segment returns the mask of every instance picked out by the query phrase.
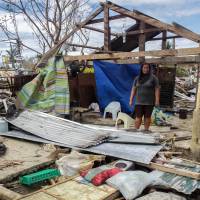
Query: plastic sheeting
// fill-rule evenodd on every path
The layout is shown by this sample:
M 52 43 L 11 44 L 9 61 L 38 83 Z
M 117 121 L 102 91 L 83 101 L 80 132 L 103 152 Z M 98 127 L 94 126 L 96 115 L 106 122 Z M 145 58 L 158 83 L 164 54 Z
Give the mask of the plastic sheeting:
M 117 64 L 101 61 L 94 61 L 95 76 L 98 100 L 100 107 L 102 113 L 103 111 L 108 104 L 113 101 L 117 101 L 121 103 L 122 112 L 129 113 L 133 112 L 133 107 L 132 109 L 129 105 L 129 100 L 132 87 L 134 79 L 139 73 L 140 69 L 140 65 L 138 64 Z

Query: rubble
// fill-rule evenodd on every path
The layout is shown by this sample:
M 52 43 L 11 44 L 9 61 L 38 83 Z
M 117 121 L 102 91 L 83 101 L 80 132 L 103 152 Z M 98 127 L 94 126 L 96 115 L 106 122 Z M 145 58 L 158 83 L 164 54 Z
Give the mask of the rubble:
M 196 87 L 197 81 L 191 72 L 187 77 L 175 77 L 176 69 L 170 70 L 166 67 L 159 75 L 159 67 L 157 71 L 161 82 L 162 97 L 163 101 L 161 107 L 155 107 L 152 116 L 153 127 L 152 131 L 146 132 L 142 130 L 133 130 L 134 120 L 130 113 L 135 109 L 128 104 L 133 78 L 139 74 L 141 59 L 147 63 L 170 64 L 198 63 L 200 48 L 180 49 L 166 49 L 167 31 L 174 33 L 179 37 L 184 37 L 198 43 L 200 39 L 199 35 L 177 24 L 167 24 L 137 11 L 131 11 L 110 2 L 101 3 L 100 8 L 80 24 L 62 39 L 57 41 L 55 46 L 42 56 L 41 62 L 49 60 L 47 65 L 40 69 L 40 73 L 31 81 L 23 87 L 15 99 L 9 80 L 4 78 L 0 79 L 0 83 L 3 88 L 0 92 L 0 115 L 7 123 L 5 130 L 2 123 L 0 123 L 0 134 L 4 139 L 0 144 L 0 183 L 7 188 L 0 187 L 0 199 L 16 198 L 20 200 L 40 199 L 51 200 L 76 200 L 83 199 L 102 200 L 121 199 L 132 200 L 165 199 L 184 200 L 190 198 L 198 199 L 200 187 L 200 163 L 192 161 L 191 156 L 190 142 L 192 125 L 191 114 L 195 106 L 197 92 Z M 104 22 L 104 37 L 104 48 L 98 48 L 100 54 L 69 56 L 53 55 L 67 39 L 82 28 L 88 28 L 87 24 L 96 23 L 95 21 Z M 93 80 L 96 84 L 92 103 L 87 98 L 94 87 L 87 86 L 87 90 L 81 93 L 77 74 L 81 73 L 78 62 L 84 61 L 84 68 L 88 61 L 93 63 L 93 73 L 99 70 L 98 78 Z M 109 19 L 129 17 L 138 21 L 121 34 L 116 34 L 109 31 Z M 145 38 L 150 41 L 160 34 L 162 31 L 162 50 L 150 51 L 141 51 L 145 46 Z M 65 65 L 77 60 L 77 68 L 73 73 L 75 83 L 69 83 L 68 70 Z M 108 9 L 119 12 L 119 16 L 108 16 Z M 80 101 L 81 97 L 87 99 L 89 104 L 83 108 Z M 104 18 L 93 19 L 104 10 Z M 81 123 L 74 121 L 77 112 L 80 116 Z M 30 184 L 19 180 L 25 178 L 30 178 Z M 116 119 L 124 122 L 124 126 L 115 122 Z M 112 119 L 107 117 L 106 112 L 112 114 Z M 197 128 L 198 133 L 198 119 L 193 126 Z M 35 175 L 39 176 L 38 180 L 33 180 Z M 111 41 L 110 35 L 117 37 Z M 90 124 L 86 118 L 90 114 Z M 107 126 L 95 126 L 94 124 L 102 124 Z M 139 53 L 133 50 L 139 47 Z M 56 171 L 56 176 L 49 173 Z M 103 60 L 115 60 L 110 62 L 103 61 Z M 106 91 L 106 84 L 110 86 Z M 197 117 L 200 110 L 196 110 Z M 193 138 L 197 145 L 198 140 Z M 69 105 L 74 102 L 74 106 Z

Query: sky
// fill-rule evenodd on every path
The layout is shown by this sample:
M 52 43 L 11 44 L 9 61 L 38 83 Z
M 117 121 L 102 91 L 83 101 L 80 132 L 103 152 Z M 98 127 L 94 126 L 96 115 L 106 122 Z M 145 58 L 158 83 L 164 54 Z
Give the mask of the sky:
M 177 22 L 178 23 L 199 34 L 200 34 L 200 21 L 199 23 L 200 15 L 200 0 L 111 0 L 112 2 L 120 5 L 131 10 L 137 10 L 160 20 L 167 23 Z M 19 15 L 17 17 L 18 29 L 20 36 L 24 43 L 38 50 L 40 50 L 33 36 L 32 30 L 27 24 L 23 16 Z M 119 20 L 115 20 L 111 22 L 111 31 L 121 33 L 127 28 L 135 23 L 135 21 L 131 19 L 126 18 Z M 92 45 L 94 46 L 101 47 L 103 43 L 103 34 L 94 32 L 89 32 L 90 39 L 88 45 Z M 187 39 L 177 39 L 176 48 L 180 48 L 195 47 L 199 45 Z M 99 6 L 99 0 L 90 0 L 87 5 L 88 15 L 96 8 Z M 158 41 L 152 42 L 147 42 L 147 50 L 160 49 L 162 43 Z M 1 55 L 5 54 L 5 50 L 9 49 L 9 44 L 7 43 L 0 42 L 0 49 Z M 30 57 L 36 55 L 32 52 L 24 49 L 23 54 L 24 57 Z M 0 10 L 0 18 L 8 14 L 1 10 Z M 103 23 L 94 26 L 103 29 Z M 0 41 L 3 37 L 1 30 L 0 32 Z M 78 43 L 75 40 L 74 43 Z M 100 15 L 96 18 L 101 17 Z

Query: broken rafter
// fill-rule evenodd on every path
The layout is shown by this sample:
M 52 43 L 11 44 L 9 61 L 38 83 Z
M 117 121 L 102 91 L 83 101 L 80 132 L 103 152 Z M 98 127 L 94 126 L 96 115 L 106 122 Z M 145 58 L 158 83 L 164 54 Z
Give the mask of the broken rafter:
M 66 34 L 57 44 L 43 55 L 43 57 L 42 57 L 37 65 L 38 66 L 44 66 L 47 62 L 49 58 L 55 54 L 65 41 L 71 37 L 73 35 L 85 25 L 91 20 L 101 13 L 103 11 L 103 7 L 98 8 L 93 14 L 92 14 L 82 22 L 78 25 L 77 25 L 72 29 L 70 33 Z
M 65 61 L 82 60 L 106 60 L 121 59 L 125 59 L 141 57 L 148 56 L 154 57 L 173 56 L 181 56 L 196 55 L 200 54 L 200 49 L 199 47 L 197 48 L 187 48 L 172 50 L 174 49 L 164 50 L 149 51 L 131 52 L 114 53 L 106 54 L 93 54 L 89 55 L 71 56 L 65 56 L 64 59 Z
M 177 23 L 173 22 L 174 27 L 180 32 L 182 32 L 186 33 L 192 37 L 196 38 L 194 37 L 200 37 L 200 35 L 195 33 L 183 26 Z M 199 44 L 200 40 L 196 42 L 198 42 Z
M 124 18 L 128 17 L 120 14 L 118 15 L 117 15 L 109 17 L 110 22 L 111 20 L 115 20 L 123 18 Z M 104 21 L 104 18 L 98 18 L 100 19 L 95 19 L 88 22 L 87 25 L 90 24 L 100 23 Z
M 111 2 L 106 2 L 108 3 L 103 3 L 105 4 L 112 10 L 121 14 L 127 16 L 136 20 L 142 21 L 153 26 L 161 29 L 164 30 L 172 32 L 185 38 L 189 39 L 193 41 L 198 42 L 200 41 L 200 35 L 197 34 L 189 30 L 179 26 L 175 26 L 165 23 L 161 22 L 161 21 L 146 15 L 140 12 L 135 11 L 131 11 L 122 7 L 119 6 Z

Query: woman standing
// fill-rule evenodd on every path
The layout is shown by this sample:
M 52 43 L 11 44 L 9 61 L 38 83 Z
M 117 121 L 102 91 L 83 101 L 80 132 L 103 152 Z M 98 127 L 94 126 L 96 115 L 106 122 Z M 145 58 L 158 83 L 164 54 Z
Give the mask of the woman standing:
M 151 122 L 151 116 L 154 106 L 159 106 L 160 95 L 160 91 L 159 82 L 156 76 L 153 75 L 151 69 L 150 65 L 145 63 L 141 67 L 140 75 L 135 78 L 132 89 L 130 97 L 129 105 L 132 106 L 133 104 L 133 98 L 136 97 L 135 106 L 136 119 L 135 122 L 135 128 L 138 129 L 140 128 L 142 122 L 142 118 L 144 115 L 144 123 L 145 131 L 149 131 L 149 129 Z

